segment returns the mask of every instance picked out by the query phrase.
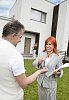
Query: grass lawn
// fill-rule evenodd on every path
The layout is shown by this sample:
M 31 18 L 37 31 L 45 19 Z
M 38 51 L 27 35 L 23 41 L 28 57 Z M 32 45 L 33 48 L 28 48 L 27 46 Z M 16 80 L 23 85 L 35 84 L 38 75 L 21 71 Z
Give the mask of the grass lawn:
M 63 77 L 57 80 L 57 100 L 69 100 L 69 68 L 65 68 L 64 71 L 64 73 Z M 27 87 L 24 91 L 25 95 L 24 93 L 24 97 L 25 99 L 23 100 L 38 100 L 38 96 L 37 92 L 38 94 L 37 89 L 38 91 L 37 86 L 37 81 L 34 82 Z M 25 60 L 26 76 L 27 74 L 27 76 L 32 74 L 32 73 L 36 71 L 36 70 L 32 65 L 33 60 L 27 60 L 29 59 Z

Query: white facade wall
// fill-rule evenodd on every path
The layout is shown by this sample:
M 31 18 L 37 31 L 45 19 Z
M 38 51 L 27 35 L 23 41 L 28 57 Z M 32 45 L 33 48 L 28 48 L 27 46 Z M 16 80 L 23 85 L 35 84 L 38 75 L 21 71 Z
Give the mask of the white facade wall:
M 69 0 L 67 2 L 67 7 L 66 16 L 65 25 L 64 30 L 65 28 L 64 32 L 64 36 L 63 45 L 63 50 L 67 50 L 69 38 Z
M 60 4 L 59 9 L 58 23 L 57 28 L 57 34 L 56 32 L 57 36 L 56 34 L 57 38 L 58 44 L 58 49 L 63 51 L 67 51 L 68 42 L 69 32 L 69 20 L 68 22 L 69 18 L 69 1 L 68 0 Z
M 15 15 L 15 19 L 17 19 L 22 23 L 24 24 L 26 30 L 38 33 L 40 33 L 39 48 L 39 52 L 43 50 L 44 44 L 45 39 L 49 36 L 51 35 L 51 27 L 52 23 L 53 9 L 54 5 L 44 0 L 28 0 L 30 1 L 26 0 L 17 0 L 17 1 L 13 7 L 10 11 L 10 17 L 14 17 L 12 16 Z M 57 30 L 56 37 L 57 39 L 58 49 L 64 51 L 62 50 L 67 51 L 67 49 L 69 38 L 69 0 L 66 1 L 60 4 L 59 9 L 58 21 Z M 31 15 L 31 8 L 33 8 L 47 13 L 46 24 L 31 20 L 30 21 Z M 35 34 L 24 34 L 22 40 L 22 42 L 18 44 L 19 45 L 17 47 L 22 54 L 24 51 L 25 37 L 31 38 L 31 43 L 30 52 L 32 55 L 32 49 L 33 45 L 35 42 Z M 2 35 L 3 26 L 9 21 L 7 20 L 0 19 L 0 38 Z
M 0 19 L 0 37 L 2 37 L 2 33 L 4 25 L 8 22 L 8 20 Z
M 16 0 L 15 4 L 13 6 L 10 10 L 9 15 L 9 17 L 12 17 L 15 16 L 13 17 L 19 20 L 21 15 L 21 12 L 22 0 Z
M 17 19 L 22 23 L 24 24 L 26 30 L 38 33 L 40 33 L 39 46 L 39 52 L 43 50 L 44 46 L 44 42 L 47 37 L 51 35 L 51 29 L 52 23 L 53 9 L 54 5 L 44 0 L 17 0 L 16 4 L 14 5 L 10 12 L 10 16 L 12 17 L 13 13 L 15 15 L 15 19 Z M 47 13 L 46 22 L 46 24 L 39 22 L 31 20 L 30 21 L 31 17 L 31 8 L 38 9 L 36 10 L 42 11 L 46 13 Z M 20 45 L 19 48 L 21 48 L 20 50 L 22 53 L 23 49 L 23 45 Z M 32 41 L 34 44 L 34 36 L 31 37 L 33 38 Z M 23 42 L 24 44 L 24 39 Z M 30 52 L 32 52 L 31 50 Z M 13 10 L 14 9 L 16 10 Z M 25 35 L 24 36 L 25 38 Z M 31 47 L 32 49 L 32 46 Z

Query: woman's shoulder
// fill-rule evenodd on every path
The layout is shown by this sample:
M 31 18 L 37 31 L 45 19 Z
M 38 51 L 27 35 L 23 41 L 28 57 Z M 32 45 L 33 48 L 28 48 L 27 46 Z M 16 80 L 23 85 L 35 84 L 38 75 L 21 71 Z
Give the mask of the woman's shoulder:
M 59 55 L 55 53 L 53 53 L 52 56 L 59 58 Z
M 54 53 L 53 52 L 53 56 L 58 59 L 62 59 L 61 58 L 58 54 Z

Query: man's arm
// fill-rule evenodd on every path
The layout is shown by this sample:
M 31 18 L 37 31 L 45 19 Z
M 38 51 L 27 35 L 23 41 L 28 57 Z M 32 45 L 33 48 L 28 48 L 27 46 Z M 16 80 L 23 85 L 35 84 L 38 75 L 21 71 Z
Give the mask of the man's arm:
M 16 80 L 20 86 L 21 88 L 25 88 L 29 85 L 27 84 L 30 84 L 35 81 L 39 74 L 49 71 L 48 70 L 47 68 L 43 68 L 43 69 L 38 70 L 34 73 L 31 75 L 27 77 L 26 76 L 25 74 L 20 74 L 22 75 L 15 76 Z

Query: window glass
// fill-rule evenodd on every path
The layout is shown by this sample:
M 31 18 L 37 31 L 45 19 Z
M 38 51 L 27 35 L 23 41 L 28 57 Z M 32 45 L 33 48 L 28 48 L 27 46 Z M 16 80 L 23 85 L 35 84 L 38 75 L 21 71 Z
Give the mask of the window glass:
M 39 12 L 35 10 L 32 9 L 31 12 L 31 19 L 33 19 L 39 21 L 41 20 L 41 12 Z
M 35 21 L 40 21 L 38 22 L 46 23 L 46 13 L 45 13 L 41 11 L 36 10 L 32 8 L 31 9 L 31 19 Z
M 44 13 L 42 13 L 42 22 L 46 23 L 46 14 Z

